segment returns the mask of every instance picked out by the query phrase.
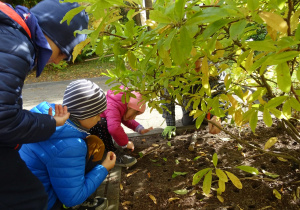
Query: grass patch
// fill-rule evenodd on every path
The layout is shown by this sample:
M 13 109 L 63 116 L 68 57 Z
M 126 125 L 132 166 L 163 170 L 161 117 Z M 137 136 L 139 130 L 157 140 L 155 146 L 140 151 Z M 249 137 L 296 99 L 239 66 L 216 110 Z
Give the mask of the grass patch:
M 112 62 L 106 61 L 105 62 L 100 60 L 96 58 L 92 59 L 88 59 L 85 61 L 80 62 L 76 63 L 72 63 L 68 65 L 64 68 L 56 68 L 51 64 L 47 65 L 40 76 L 40 77 L 36 78 L 36 75 L 35 70 L 29 75 L 27 77 L 25 81 L 25 84 L 27 84 L 39 82 L 49 82 L 69 80 L 87 78 L 102 77 L 101 73 L 103 73 L 110 69 L 114 68 L 114 64 Z

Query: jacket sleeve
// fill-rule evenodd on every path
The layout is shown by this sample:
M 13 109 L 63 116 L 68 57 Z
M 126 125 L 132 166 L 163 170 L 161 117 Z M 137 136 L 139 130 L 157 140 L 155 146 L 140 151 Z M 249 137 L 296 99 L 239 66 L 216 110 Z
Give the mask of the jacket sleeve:
M 47 163 L 47 168 L 52 186 L 60 201 L 66 206 L 71 207 L 83 203 L 100 185 L 104 180 L 108 173 L 107 169 L 103 165 L 98 165 L 92 169 L 89 173 L 85 174 L 86 154 L 86 148 L 79 144 L 79 145 L 66 148 L 58 153 L 58 155 L 51 159 L 51 161 Z
M 29 111 L 20 109 L 11 109 L 13 110 L 0 111 L 0 144 L 5 145 L 31 143 L 46 140 L 55 132 L 56 128 L 56 123 L 55 119 L 51 116 L 47 114 L 33 113 Z M 6 118 L 5 115 L 9 115 L 9 118 Z M 11 113 L 14 112 L 15 114 Z
M 140 125 L 137 121 L 133 120 L 128 120 L 126 121 L 122 120 L 122 123 L 127 127 L 133 130 L 134 132 L 136 128 L 139 124 Z
M 122 120 L 122 117 L 119 111 L 117 110 L 108 110 L 106 113 L 106 115 L 107 127 L 110 134 L 115 141 L 119 146 L 123 146 L 127 145 L 128 141 L 128 137 L 123 128 L 121 125 Z

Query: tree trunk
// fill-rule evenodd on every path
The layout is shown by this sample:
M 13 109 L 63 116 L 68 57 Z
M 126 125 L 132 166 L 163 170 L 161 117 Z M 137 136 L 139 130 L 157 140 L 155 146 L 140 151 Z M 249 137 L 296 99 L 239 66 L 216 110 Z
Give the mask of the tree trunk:
M 144 0 L 145 6 L 145 8 L 152 8 L 153 4 L 152 6 L 152 0 Z M 149 10 L 146 10 L 146 20 L 150 19 L 149 18 Z M 151 29 L 148 25 L 148 31 L 152 30 Z

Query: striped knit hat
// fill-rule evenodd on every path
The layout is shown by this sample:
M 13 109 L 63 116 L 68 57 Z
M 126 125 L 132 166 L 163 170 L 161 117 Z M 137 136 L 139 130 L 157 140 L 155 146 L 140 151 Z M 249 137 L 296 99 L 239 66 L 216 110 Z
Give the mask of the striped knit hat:
M 72 117 L 79 120 L 83 120 L 97 115 L 106 110 L 107 106 L 106 98 L 105 94 L 101 88 L 96 84 L 88 80 L 84 79 L 80 79 L 72 82 L 68 85 L 65 91 L 63 99 L 63 105 L 66 105 Z

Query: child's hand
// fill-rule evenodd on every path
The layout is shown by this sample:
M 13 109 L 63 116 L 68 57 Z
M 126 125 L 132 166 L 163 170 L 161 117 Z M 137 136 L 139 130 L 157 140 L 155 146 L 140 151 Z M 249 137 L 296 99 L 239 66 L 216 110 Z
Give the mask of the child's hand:
M 116 156 L 114 152 L 110 151 L 107 154 L 107 155 L 105 159 L 102 163 L 102 164 L 108 171 L 114 167 L 115 166 Z
M 209 131 L 209 133 L 213 134 L 217 134 L 221 132 L 221 130 L 212 124 L 210 123 L 208 123 Z M 221 125 L 221 121 L 217 116 L 213 116 L 211 120 L 212 121 L 219 126 L 222 127 Z
M 134 151 L 134 145 L 132 141 L 128 141 L 127 148 L 127 149 L 131 149 L 129 150 Z
M 151 128 L 141 130 L 141 132 L 139 133 L 144 134 L 154 129 L 152 128 L 154 127 L 149 127 Z
M 64 124 L 68 118 L 69 118 L 70 114 L 67 109 L 67 106 L 64 106 L 55 104 L 55 113 L 54 118 L 56 121 L 56 126 L 60 126 L 64 125 Z M 50 107 L 48 111 L 48 114 L 52 116 L 52 107 Z

